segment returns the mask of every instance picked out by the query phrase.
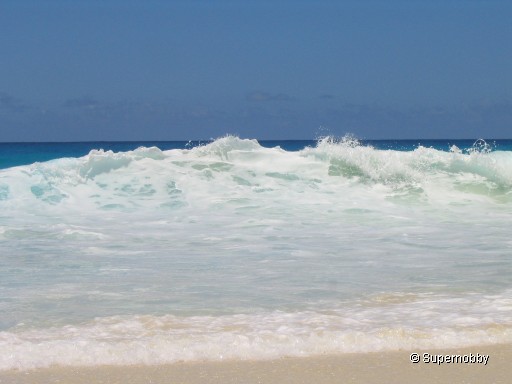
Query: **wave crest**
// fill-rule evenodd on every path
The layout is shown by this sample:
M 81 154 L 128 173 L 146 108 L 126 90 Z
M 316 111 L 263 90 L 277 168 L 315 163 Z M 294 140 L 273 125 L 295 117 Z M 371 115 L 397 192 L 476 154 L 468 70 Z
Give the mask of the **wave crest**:
M 330 195 L 365 196 L 369 199 L 380 199 L 384 197 L 406 197 L 423 203 L 447 200 L 479 201 L 485 199 L 501 203 L 512 203 L 512 152 L 488 151 L 489 147 L 479 142 L 473 150 L 463 153 L 455 148 L 448 152 L 420 146 L 413 151 L 380 150 L 362 144 L 351 136 L 336 140 L 330 137 L 320 139 L 315 147 L 309 147 L 297 152 L 286 151 L 278 147 L 270 148 L 262 147 L 257 141 L 228 136 L 202 146 L 190 149 L 162 151 L 155 147 L 137 149 L 133 151 L 115 153 L 111 151 L 95 150 L 80 159 L 61 159 L 0 171 L 0 204 L 34 200 L 52 205 L 66 203 L 102 207 L 134 209 L 148 204 L 154 207 L 183 207 L 189 205 L 210 205 L 228 201 L 248 201 L 251 206 L 268 205 L 267 199 L 272 196 L 272 204 L 281 201 L 283 196 L 288 196 L 287 204 L 303 204 L 303 197 L 307 195 L 309 201 L 332 200 Z

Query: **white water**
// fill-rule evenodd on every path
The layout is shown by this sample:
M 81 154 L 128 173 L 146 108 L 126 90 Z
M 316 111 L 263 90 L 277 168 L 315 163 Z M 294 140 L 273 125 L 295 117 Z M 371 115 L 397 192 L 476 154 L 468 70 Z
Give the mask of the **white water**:
M 260 147 L 257 141 L 226 137 L 201 148 L 163 152 L 154 147 L 122 153 L 95 151 L 80 159 L 62 159 L 0 171 L 0 369 L 41 367 L 53 364 L 78 365 L 155 363 L 201 359 L 252 359 L 405 348 L 462 346 L 512 341 L 512 237 L 512 152 L 444 152 L 422 147 L 410 152 L 384 151 L 350 142 L 320 141 L 317 147 L 295 152 Z

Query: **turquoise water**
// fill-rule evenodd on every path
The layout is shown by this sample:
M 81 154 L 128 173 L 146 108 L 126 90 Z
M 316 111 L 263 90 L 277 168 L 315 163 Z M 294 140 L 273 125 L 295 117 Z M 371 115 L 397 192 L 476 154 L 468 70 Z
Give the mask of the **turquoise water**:
M 512 341 L 512 154 L 511 141 L 397 141 L 361 142 L 347 138 L 339 140 L 264 142 L 227 137 L 206 143 L 125 143 L 21 144 L 0 146 L 4 170 L 0 170 L 0 369 L 40 367 L 49 365 L 152 364 L 182 360 L 254 359 L 368 351 L 491 344 Z

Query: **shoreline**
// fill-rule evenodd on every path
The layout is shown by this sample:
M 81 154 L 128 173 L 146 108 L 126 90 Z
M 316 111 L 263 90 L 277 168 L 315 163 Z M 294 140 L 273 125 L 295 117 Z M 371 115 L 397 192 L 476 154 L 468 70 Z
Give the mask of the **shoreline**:
M 242 383 L 246 384 L 259 383 L 308 383 L 323 384 L 354 383 L 456 383 L 460 382 L 475 383 L 506 383 L 510 378 L 510 362 L 512 358 L 512 343 L 449 349 L 360 353 L 309 357 L 295 357 L 256 361 L 198 361 L 159 365 L 72 367 L 53 367 L 22 371 L 12 370 L 0 372 L 0 383 L 19 384 L 51 383 L 88 384 L 114 383 L 133 384 L 151 383 L 155 384 L 174 383 Z M 441 364 L 420 362 L 414 365 L 410 360 L 411 352 L 419 353 L 421 359 L 424 352 L 433 355 L 490 355 L 487 364 L 482 363 L 445 363 Z

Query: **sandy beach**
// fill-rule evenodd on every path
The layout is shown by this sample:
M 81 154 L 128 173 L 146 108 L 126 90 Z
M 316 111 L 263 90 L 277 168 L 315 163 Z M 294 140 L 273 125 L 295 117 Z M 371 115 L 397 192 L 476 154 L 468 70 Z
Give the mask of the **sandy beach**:
M 478 356 L 489 355 L 487 363 L 445 363 L 441 364 L 420 362 L 414 365 L 410 360 L 411 351 L 404 351 L 297 358 L 288 358 L 266 361 L 186 362 L 166 365 L 146 366 L 57 367 L 25 371 L 0 371 L 0 384 L 59 383 L 80 384 L 121 383 L 125 384 L 152 383 L 247 383 L 315 383 L 320 384 L 341 383 L 508 383 L 512 372 L 510 365 L 512 354 L 512 345 L 502 345 L 473 347 L 469 348 L 423 351 L 416 351 L 423 361 L 423 354 L 450 356 L 455 355 Z

